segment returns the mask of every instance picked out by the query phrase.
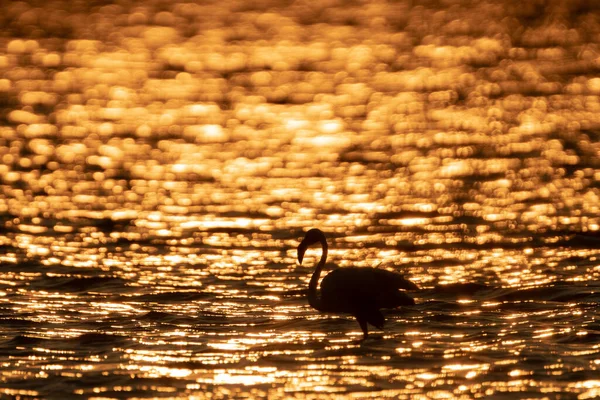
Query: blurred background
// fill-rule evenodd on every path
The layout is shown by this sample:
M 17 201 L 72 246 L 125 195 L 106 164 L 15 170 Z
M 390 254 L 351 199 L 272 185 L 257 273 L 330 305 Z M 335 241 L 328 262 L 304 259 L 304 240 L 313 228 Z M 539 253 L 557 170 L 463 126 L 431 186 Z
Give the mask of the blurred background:
M 428 1 L 120 1 L 6 1 L 0 15 L 0 352 L 0 394 L 40 399 L 60 393 L 83 397 L 310 398 L 369 397 L 472 398 L 490 396 L 590 398 L 599 394 L 598 248 L 600 177 L 600 8 L 595 1 L 432 0 Z M 355 344 L 361 333 L 352 318 L 323 315 L 309 308 L 303 295 L 319 252 L 310 253 L 304 267 L 296 264 L 296 245 L 309 227 L 320 227 L 330 238 L 330 268 L 351 265 L 382 268 L 403 273 L 420 287 L 415 308 L 388 313 L 388 327 L 370 344 Z

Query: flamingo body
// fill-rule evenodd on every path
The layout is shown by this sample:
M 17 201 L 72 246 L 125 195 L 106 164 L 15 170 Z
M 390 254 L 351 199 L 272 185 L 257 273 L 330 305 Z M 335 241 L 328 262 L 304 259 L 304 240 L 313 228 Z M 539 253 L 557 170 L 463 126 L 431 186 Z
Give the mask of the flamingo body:
M 306 248 L 315 243 L 320 243 L 323 250 L 320 262 L 316 267 L 309 285 L 308 299 L 311 306 L 319 311 L 352 314 L 357 320 L 364 334 L 364 340 L 368 337 L 368 323 L 382 330 L 385 320 L 380 309 L 385 308 L 394 308 L 405 305 L 415 305 L 414 300 L 403 291 L 406 290 L 417 290 L 417 286 L 399 274 L 385 270 L 365 267 L 348 267 L 337 269 L 331 272 L 322 280 L 320 293 L 317 289 L 319 277 L 326 260 L 328 247 L 324 233 L 318 229 L 310 229 L 298 248 L 298 258 L 301 264 Z

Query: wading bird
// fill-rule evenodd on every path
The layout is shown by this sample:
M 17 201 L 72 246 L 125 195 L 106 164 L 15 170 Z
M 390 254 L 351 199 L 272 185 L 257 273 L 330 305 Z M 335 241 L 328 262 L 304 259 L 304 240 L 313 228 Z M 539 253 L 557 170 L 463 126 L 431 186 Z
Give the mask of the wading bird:
M 319 242 L 322 247 L 322 254 L 309 283 L 308 302 L 315 309 L 323 312 L 346 313 L 352 314 L 357 320 L 364 334 L 363 340 L 368 337 L 368 323 L 382 330 L 385 320 L 380 310 L 382 308 L 394 308 L 404 305 L 414 305 L 415 301 L 402 290 L 418 290 L 417 286 L 399 274 L 385 270 L 367 267 L 346 267 L 337 269 L 326 275 L 321 284 L 321 291 L 317 290 L 318 282 L 328 254 L 328 245 L 324 233 L 320 230 L 315 228 L 308 231 L 298 247 L 298 260 L 300 264 L 308 247 Z

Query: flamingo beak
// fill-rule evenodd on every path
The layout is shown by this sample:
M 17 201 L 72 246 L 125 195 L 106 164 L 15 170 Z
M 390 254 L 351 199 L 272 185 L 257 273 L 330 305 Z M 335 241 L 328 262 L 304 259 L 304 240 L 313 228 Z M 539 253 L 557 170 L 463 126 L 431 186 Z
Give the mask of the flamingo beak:
M 297 251 L 298 253 L 298 260 L 300 264 L 302 264 L 303 258 L 308 246 L 306 244 L 303 240 L 298 247 Z

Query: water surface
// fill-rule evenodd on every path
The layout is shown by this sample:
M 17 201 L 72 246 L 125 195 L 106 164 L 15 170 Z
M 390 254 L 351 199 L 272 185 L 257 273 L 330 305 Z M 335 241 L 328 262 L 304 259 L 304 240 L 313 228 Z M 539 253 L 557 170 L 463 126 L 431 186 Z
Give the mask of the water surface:
M 13 2 L 0 17 L 0 265 L 0 394 L 22 398 L 368 398 L 590 398 L 600 394 L 599 252 L 600 138 L 599 22 L 595 6 L 587 2 L 415 2 L 262 2 L 242 5 L 225 1 L 197 4 L 181 2 L 56 3 Z M 388 311 L 386 327 L 361 344 L 362 331 L 350 316 L 321 314 L 309 307 L 304 295 L 319 251 L 309 250 L 303 266 L 297 263 L 296 246 L 311 226 L 327 232 L 330 248 L 327 270 L 352 266 L 383 268 L 401 273 L 419 286 L 415 306 Z

